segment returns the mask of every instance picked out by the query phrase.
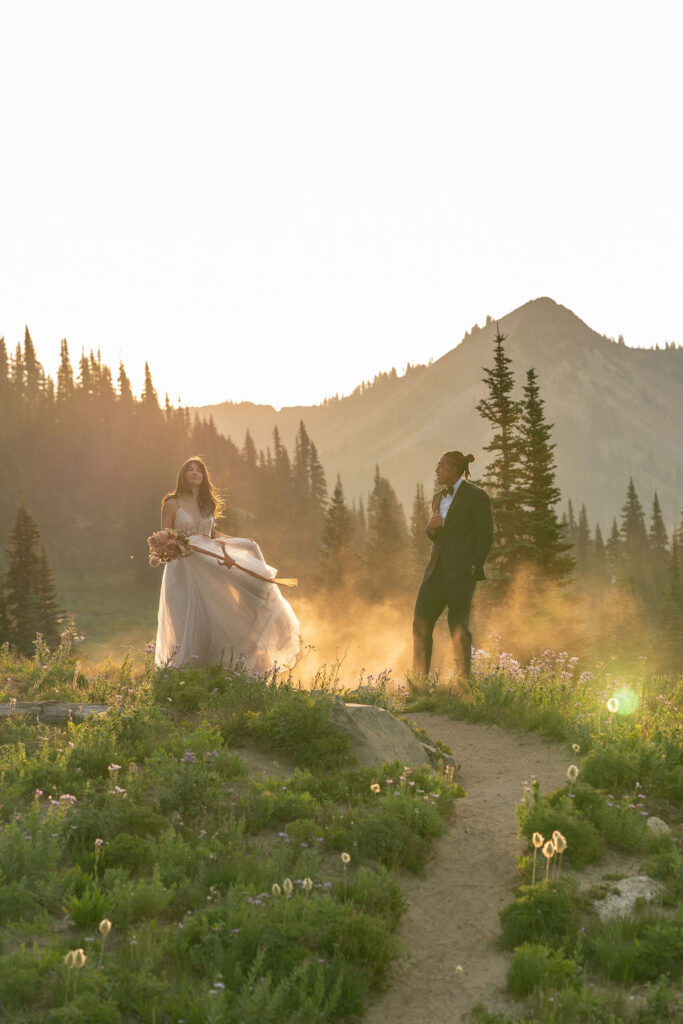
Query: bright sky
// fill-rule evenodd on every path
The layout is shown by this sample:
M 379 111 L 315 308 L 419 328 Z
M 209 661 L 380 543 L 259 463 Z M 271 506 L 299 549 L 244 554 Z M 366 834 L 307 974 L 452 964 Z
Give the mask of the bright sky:
M 681 30 L 678 2 L 447 2 L 387 0 L 116 2 L 3 3 L 0 18 L 0 331 L 13 348 L 28 324 L 45 368 L 55 371 L 61 338 L 66 336 L 75 363 L 82 347 L 98 349 L 113 368 L 122 357 L 138 391 L 146 358 L 158 390 L 191 404 L 243 399 L 280 405 L 318 402 L 328 394 L 345 393 L 377 372 L 438 357 L 458 343 L 467 329 L 544 294 L 569 307 L 592 327 L 636 346 L 683 340 L 683 190 L 681 186 Z

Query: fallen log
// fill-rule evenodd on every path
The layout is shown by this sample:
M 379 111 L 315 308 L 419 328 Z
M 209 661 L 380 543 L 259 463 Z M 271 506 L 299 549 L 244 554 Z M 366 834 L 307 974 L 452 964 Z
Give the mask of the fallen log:
M 111 709 L 108 705 L 51 701 L 39 701 L 33 702 L 11 701 L 10 703 L 0 704 L 0 717 L 8 717 L 27 716 L 31 724 L 43 723 L 48 724 L 54 724 L 68 721 L 81 722 L 92 716 L 105 713 Z

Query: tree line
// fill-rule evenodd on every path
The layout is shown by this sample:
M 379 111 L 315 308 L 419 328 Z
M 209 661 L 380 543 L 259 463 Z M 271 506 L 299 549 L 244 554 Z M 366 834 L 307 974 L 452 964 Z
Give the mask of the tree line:
M 160 497 L 173 486 L 178 467 L 191 453 L 205 457 L 226 504 L 220 528 L 236 536 L 255 536 L 283 574 L 299 576 L 303 594 L 324 593 L 329 601 L 356 596 L 378 601 L 412 595 L 430 552 L 425 532 L 431 497 L 418 482 L 408 520 L 389 480 L 375 466 L 366 500 L 347 502 L 339 476 L 330 491 L 315 443 L 301 421 L 291 454 L 276 429 L 266 450 L 258 450 L 248 430 L 241 444 L 218 433 L 213 421 L 159 399 L 147 363 L 142 394 L 135 398 L 123 362 L 115 376 L 96 352 L 82 353 L 74 369 L 66 340 L 62 341 L 56 382 L 43 371 L 28 329 L 11 356 L 0 338 L 0 431 L 6 445 L 0 468 L 0 537 L 7 537 L 6 568 L 0 592 L 0 636 L 29 652 L 36 630 L 53 636 L 58 630 L 58 606 L 50 564 L 60 573 L 75 573 L 86 586 L 115 572 L 129 575 L 132 585 L 158 586 L 158 576 L 147 566 L 145 538 L 158 521 Z M 683 526 L 669 539 L 656 495 L 649 531 L 632 480 L 620 519 L 605 542 L 598 526 L 591 532 L 584 507 L 576 520 L 572 507 L 559 519 L 554 446 L 536 371 L 528 368 L 520 400 L 514 398 L 515 380 L 500 331 L 494 339 L 492 364 L 483 370 L 486 395 L 476 407 L 490 425 L 489 460 L 480 483 L 492 497 L 496 530 L 494 546 L 487 565 L 490 599 L 502 601 L 521 568 L 558 587 L 580 589 L 596 579 L 609 586 L 630 588 L 641 604 L 659 644 L 663 644 L 671 661 L 683 662 L 683 607 L 679 562 Z M 24 593 L 16 589 L 23 558 Z

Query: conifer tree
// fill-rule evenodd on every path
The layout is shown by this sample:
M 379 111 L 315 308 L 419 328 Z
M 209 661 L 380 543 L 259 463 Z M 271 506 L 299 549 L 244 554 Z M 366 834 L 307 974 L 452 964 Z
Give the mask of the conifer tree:
M 9 393 L 10 387 L 10 372 L 8 355 L 4 337 L 0 337 L 0 397 L 4 398 Z
M 423 572 L 429 557 L 431 544 L 426 534 L 426 530 L 429 519 L 429 504 L 425 499 L 423 483 L 417 483 L 413 504 L 410 527 L 410 546 L 413 565 L 416 578 Z
M 407 541 L 407 534 L 404 513 L 393 488 L 387 479 L 381 476 L 377 465 L 375 473 L 374 484 L 368 503 L 366 560 L 368 588 L 374 596 L 389 595 L 403 590 L 406 573 L 404 566 Z
M 61 611 L 54 578 L 47 557 L 45 546 L 41 544 L 41 552 L 37 564 L 34 588 L 38 625 L 39 630 L 48 643 L 56 642 L 59 635 L 59 619 Z
M 596 523 L 593 545 L 592 566 L 595 575 L 602 577 L 606 566 L 606 549 L 599 523 Z
M 644 512 L 636 491 L 633 479 L 630 478 L 625 502 L 622 508 L 621 516 L 622 561 L 625 575 L 633 588 L 637 592 L 642 592 L 643 586 L 647 573 L 647 535 Z
M 6 612 L 9 623 L 9 639 L 12 645 L 22 653 L 29 656 L 33 654 L 33 643 L 36 633 L 41 630 L 35 587 L 39 564 L 39 553 L 40 535 L 35 521 L 21 500 L 18 507 L 8 546 L 5 551 L 7 558 L 7 569 L 4 579 Z
M 323 468 L 318 456 L 316 445 L 311 441 L 310 445 L 309 464 L 310 493 L 314 505 L 321 508 L 325 506 L 327 499 L 327 487 L 326 480 Z
M 311 442 L 303 422 L 301 419 L 295 441 L 295 451 L 293 465 L 293 484 L 295 500 L 300 507 L 306 505 L 310 495 L 310 474 Z
M 122 360 L 119 365 L 118 382 L 118 401 L 122 407 L 133 407 L 134 399 L 130 382 Z
M 74 390 L 74 375 L 69 356 L 68 345 L 66 339 L 62 339 L 60 346 L 60 361 L 57 376 L 57 397 L 58 401 L 65 403 L 73 400 Z
M 353 523 L 351 514 L 345 502 L 342 483 L 338 474 L 332 497 L 326 510 L 321 542 L 321 581 L 323 586 L 329 589 L 338 589 L 348 583 L 354 561 L 351 546 L 353 531 Z
M 572 573 L 573 559 L 567 554 L 570 545 L 563 541 L 561 528 L 554 507 L 560 500 L 560 492 L 555 483 L 555 445 L 551 441 L 552 424 L 548 424 L 545 419 L 544 406 L 534 369 L 528 369 L 520 411 L 518 433 L 521 456 L 516 487 L 519 502 L 523 508 L 524 517 L 518 528 L 524 548 L 520 548 L 520 558 L 523 550 L 524 560 L 537 567 L 545 577 L 559 582 L 564 580 Z
M 160 412 L 160 408 L 157 393 L 153 385 L 149 364 L 145 361 L 144 374 L 144 382 L 143 391 L 141 397 L 141 408 L 150 413 L 155 414 Z
M 607 566 L 611 576 L 612 582 L 616 582 L 617 577 L 621 563 L 622 549 L 622 542 L 620 533 L 616 518 L 613 519 L 610 535 L 606 544 L 606 556 Z
M 490 442 L 485 448 L 493 457 L 486 469 L 484 482 L 490 492 L 496 528 L 494 544 L 489 560 L 496 567 L 501 578 L 508 578 L 519 563 L 523 547 L 522 509 L 519 492 L 520 452 L 518 429 L 520 417 L 520 403 L 513 399 L 514 378 L 510 368 L 511 362 L 504 349 L 505 337 L 498 330 L 494 340 L 494 352 L 493 367 L 484 369 L 484 382 L 488 388 L 488 397 L 478 403 L 477 408 L 481 416 L 489 422 L 494 432 Z
M 668 537 L 662 514 L 657 492 L 655 490 L 651 518 L 651 523 L 648 538 L 648 551 L 651 570 L 654 580 L 662 583 L 668 562 Z
M 592 545 L 587 513 L 584 503 L 580 509 L 575 541 L 574 548 L 578 571 L 582 573 L 586 572 L 589 566 L 591 555 L 591 549 Z
M 242 456 L 247 465 L 251 467 L 256 467 L 257 461 L 257 456 L 256 447 L 252 436 L 249 430 L 247 429 L 242 450 Z

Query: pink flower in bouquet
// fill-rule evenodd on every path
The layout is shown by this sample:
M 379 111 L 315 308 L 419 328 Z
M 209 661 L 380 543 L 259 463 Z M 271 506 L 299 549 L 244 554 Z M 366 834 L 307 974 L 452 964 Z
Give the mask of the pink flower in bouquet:
M 155 532 L 147 540 L 150 551 L 150 564 L 156 566 L 162 563 L 166 563 L 177 558 L 183 557 L 189 552 L 188 540 L 185 534 L 179 531 L 169 529 Z

